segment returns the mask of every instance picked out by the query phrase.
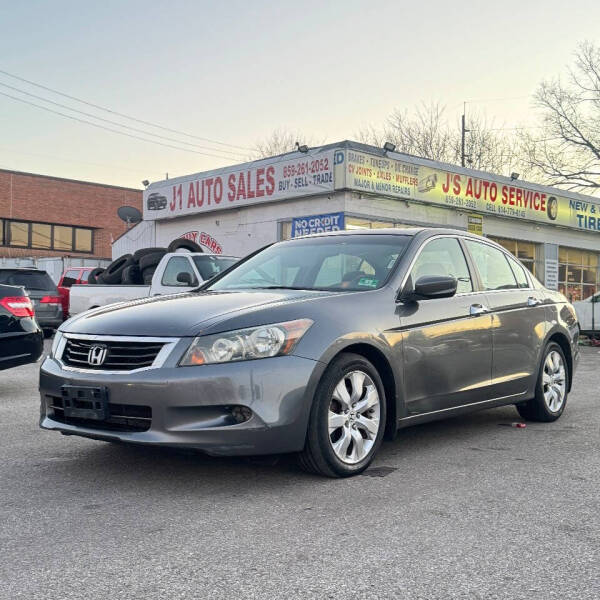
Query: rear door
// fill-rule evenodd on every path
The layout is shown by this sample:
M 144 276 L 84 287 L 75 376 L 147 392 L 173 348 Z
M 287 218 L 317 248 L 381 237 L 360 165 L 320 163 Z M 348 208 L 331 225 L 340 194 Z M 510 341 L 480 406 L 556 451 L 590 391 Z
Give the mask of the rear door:
M 534 289 L 528 274 L 522 265 L 509 255 L 495 246 L 474 240 L 466 240 L 466 246 L 478 271 L 493 318 L 493 351 L 492 390 L 495 398 L 516 395 L 532 390 L 537 376 L 539 358 L 546 329 L 545 309 L 543 305 L 544 298 L 541 290 Z
M 430 299 L 398 305 L 397 313 L 400 318 L 402 332 L 405 398 L 408 416 L 448 409 L 462 405 L 489 399 L 492 363 L 492 351 L 491 314 L 487 311 L 485 294 L 478 289 L 478 284 L 457 237 L 444 236 L 425 241 L 411 268 L 405 286 L 412 286 L 421 276 L 434 275 L 452 276 L 458 279 L 457 294 L 452 298 Z

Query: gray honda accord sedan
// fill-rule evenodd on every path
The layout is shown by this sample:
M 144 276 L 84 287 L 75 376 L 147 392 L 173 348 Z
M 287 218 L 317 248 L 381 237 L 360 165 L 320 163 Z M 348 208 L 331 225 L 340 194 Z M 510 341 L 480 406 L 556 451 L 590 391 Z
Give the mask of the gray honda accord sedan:
M 381 230 L 327 233 L 273 244 L 246 258 L 194 292 L 111 305 L 80 314 L 62 325 L 40 370 L 41 427 L 100 440 L 196 448 L 214 455 L 250 455 L 294 452 L 305 469 L 336 478 L 361 473 L 373 459 L 384 437 L 392 438 L 400 427 L 512 403 L 524 419 L 546 422 L 555 421 L 564 411 L 578 357 L 578 326 L 574 309 L 560 293 L 544 288 L 511 254 L 487 239 L 456 230 L 438 229 Z

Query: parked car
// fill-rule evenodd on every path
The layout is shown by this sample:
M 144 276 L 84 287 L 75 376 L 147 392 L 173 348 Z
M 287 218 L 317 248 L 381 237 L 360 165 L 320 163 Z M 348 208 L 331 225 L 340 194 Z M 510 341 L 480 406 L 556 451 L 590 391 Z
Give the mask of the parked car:
M 147 199 L 147 206 L 149 210 L 164 210 L 167 206 L 167 199 L 164 195 L 154 192 L 149 195 Z
M 92 438 L 137 443 L 194 447 L 215 455 L 263 454 L 297 452 L 304 469 L 335 477 L 357 474 L 369 466 L 385 435 L 393 437 L 398 428 L 481 409 L 514 404 L 522 418 L 544 422 L 555 421 L 564 411 L 578 358 L 576 313 L 562 294 L 544 288 L 513 256 L 492 241 L 461 231 L 437 229 L 340 231 L 276 243 L 248 257 L 195 292 L 149 299 L 89 311 L 64 323 L 41 370 L 41 427 Z
M 195 288 L 231 266 L 240 259 L 234 257 L 201 253 L 176 252 L 160 255 L 157 260 L 158 264 L 152 276 L 152 281 L 150 285 L 124 285 L 120 284 L 108 285 L 99 284 L 93 285 L 73 285 L 70 291 L 69 314 L 73 316 L 90 309 L 114 303 L 138 299 L 150 296 L 155 296 L 187 291 Z
M 43 334 L 34 317 L 34 310 L 30 299 L 22 287 L 11 286 L 0 284 L 0 371 L 13 367 L 37 361 L 43 352 Z
M 20 286 L 24 287 L 32 302 L 34 308 L 36 319 L 46 336 L 50 336 L 53 332 L 63 321 L 63 314 L 61 298 L 56 286 L 46 271 L 30 268 L 0 268 L 0 284 Z
M 74 267 L 65 270 L 60 279 L 57 287 L 61 300 L 63 315 L 63 320 L 67 320 L 69 313 L 69 304 L 70 288 L 74 285 L 86 285 L 88 282 L 89 273 L 95 269 L 95 267 Z
M 597 293 L 584 300 L 572 302 L 576 312 L 581 332 L 586 335 L 600 335 L 600 293 Z

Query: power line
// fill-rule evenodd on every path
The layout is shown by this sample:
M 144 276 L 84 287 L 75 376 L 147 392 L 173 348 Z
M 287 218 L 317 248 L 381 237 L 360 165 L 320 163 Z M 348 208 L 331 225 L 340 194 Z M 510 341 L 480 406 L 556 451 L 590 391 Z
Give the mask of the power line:
M 0 82 L 0 86 L 5 87 L 23 94 L 79 114 L 129 130 L 185 145 L 215 152 L 221 152 L 230 155 L 239 160 L 240 157 L 247 158 L 243 153 L 226 150 L 222 150 L 203 146 L 169 137 L 164 136 L 146 131 L 145 130 L 129 126 L 82 111 L 61 103 L 56 102 L 9 85 L 5 83 Z
M 7 76 L 18 80 L 61 96 L 106 112 L 146 125 L 181 135 L 201 140 L 207 142 L 239 149 L 244 150 L 252 150 L 251 148 L 227 143 L 191 134 L 139 119 L 87 101 L 64 93 L 54 89 L 10 73 L 0 69 L 0 73 Z
M 205 156 L 221 159 L 226 159 L 229 158 L 221 155 L 216 155 L 187 148 L 184 148 L 170 144 L 166 144 L 158 141 L 138 136 L 114 129 L 83 119 L 57 111 L 17 97 L 1 92 L 0 95 L 1 95 L 11 99 L 40 109 L 72 120 L 90 125 L 94 127 L 115 133 L 124 136 L 162 146 Z
M 130 173 L 148 174 L 146 170 L 138 169 L 132 169 L 116 165 L 86 161 L 53 155 L 23 151 L 12 147 L 0 146 L 0 150 L 6 150 L 12 153 L 20 154 L 37 157 L 46 158 L 61 162 L 70 162 L 87 165 L 104 167 L 119 170 Z

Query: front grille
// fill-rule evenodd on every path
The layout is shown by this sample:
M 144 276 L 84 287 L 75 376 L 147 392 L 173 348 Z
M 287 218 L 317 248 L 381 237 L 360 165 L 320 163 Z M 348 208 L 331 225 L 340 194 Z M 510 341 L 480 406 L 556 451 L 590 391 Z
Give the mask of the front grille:
M 62 356 L 62 360 L 66 365 L 88 369 L 122 371 L 128 371 L 151 366 L 164 344 L 160 342 L 128 341 L 97 341 L 84 339 L 68 338 Z M 105 360 L 99 365 L 90 364 L 88 358 L 92 347 L 101 345 L 107 349 Z
M 135 432 L 143 432 L 149 430 L 152 422 L 152 410 L 150 406 L 108 403 L 109 412 L 109 416 L 106 420 L 100 421 L 92 419 L 86 419 L 69 417 L 65 417 L 63 399 L 56 396 L 46 396 L 47 406 L 53 411 L 53 415 L 49 415 L 52 419 L 61 423 L 93 429 L 108 431 Z

